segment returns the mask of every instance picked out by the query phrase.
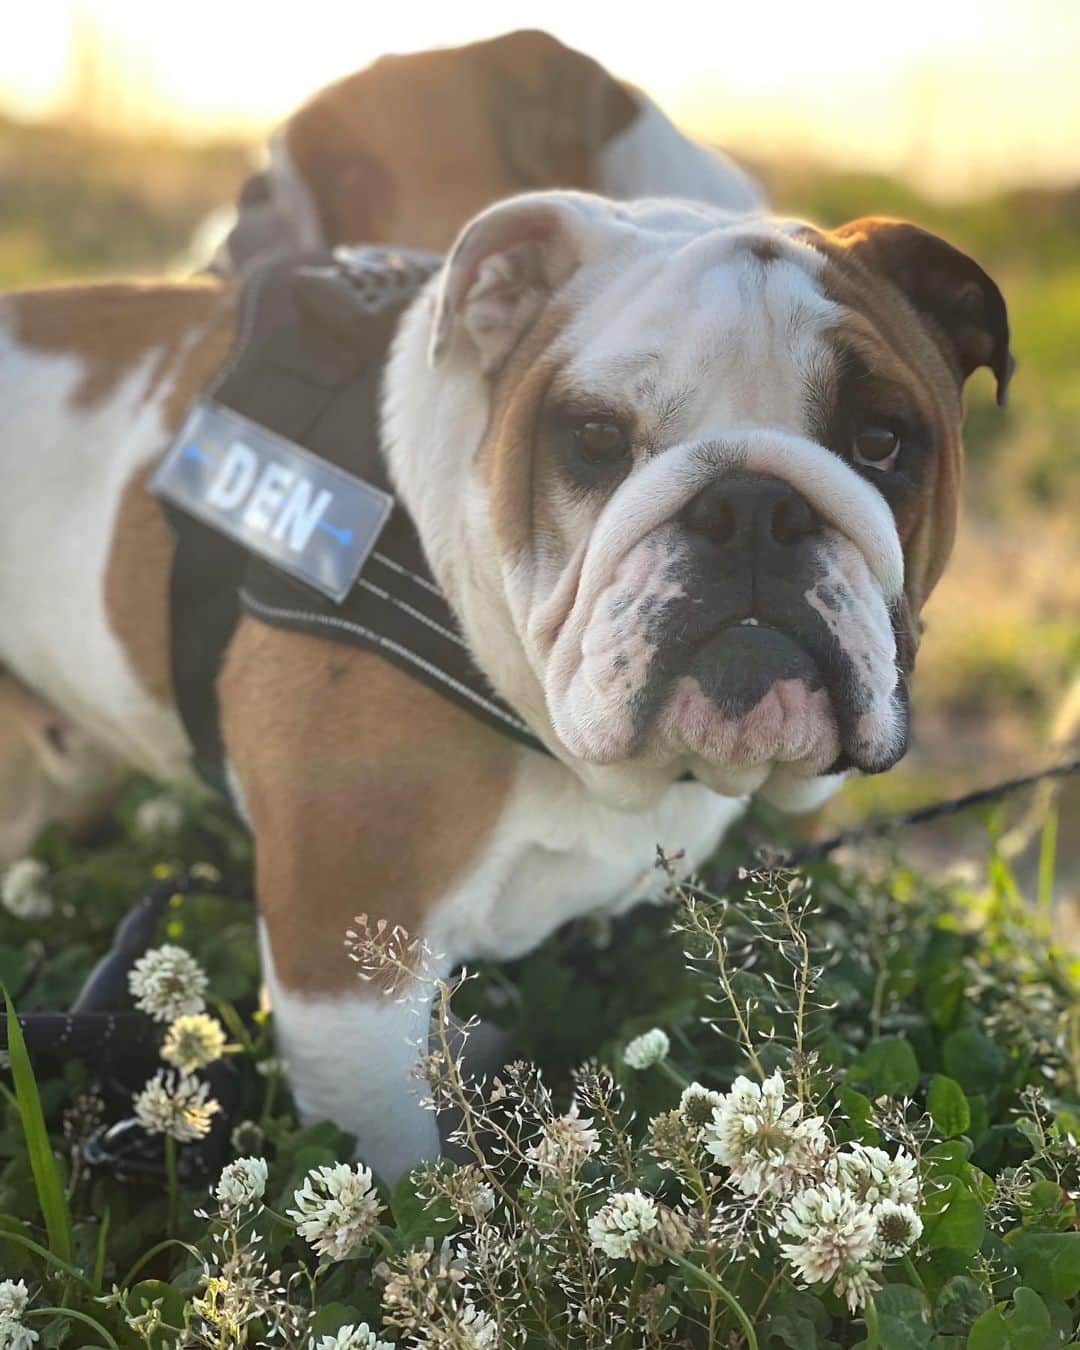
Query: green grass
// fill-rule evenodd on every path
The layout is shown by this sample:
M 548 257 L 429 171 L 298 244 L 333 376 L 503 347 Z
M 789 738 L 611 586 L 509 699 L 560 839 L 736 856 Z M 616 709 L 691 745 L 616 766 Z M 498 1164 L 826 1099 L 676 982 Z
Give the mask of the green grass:
M 675 1204 L 672 1175 L 658 1168 L 645 1124 L 678 1104 L 680 1085 L 692 1080 L 724 1092 L 736 1074 L 780 1068 L 829 1113 L 837 1138 L 891 1146 L 878 1098 L 908 1098 L 904 1114 L 922 1155 L 925 1234 L 907 1262 L 892 1263 L 865 1325 L 877 1318 L 883 1349 L 978 1350 L 1065 1344 L 1052 1328 L 1073 1327 L 1080 1312 L 1080 1261 L 1073 1234 L 1079 1155 L 1067 1136 L 1080 1128 L 1080 964 L 1050 945 L 1048 899 L 1054 879 L 1053 816 L 1047 820 L 1038 884 L 1027 898 L 989 836 L 980 875 L 962 884 L 941 884 L 897 863 L 872 873 L 821 864 L 809 870 L 815 903 L 789 938 L 772 883 L 744 882 L 720 908 L 704 896 L 698 921 L 675 933 L 671 909 L 644 908 L 604 934 L 578 924 L 511 967 L 484 967 L 455 997 L 457 1015 L 479 1014 L 505 1029 L 509 1050 L 538 1064 L 561 1112 L 574 1088 L 575 1066 L 590 1061 L 612 1065 L 617 1083 L 610 1138 L 589 1166 L 581 1222 L 609 1191 L 635 1187 Z M 269 1170 L 268 1205 L 229 1227 L 207 1196 L 208 1176 L 180 1191 L 174 1219 L 165 1186 L 90 1172 L 79 1156 L 94 1073 L 73 1061 L 33 1077 L 16 1035 L 10 1045 L 14 1085 L 0 1113 L 0 1273 L 25 1280 L 32 1297 L 30 1322 L 48 1346 L 139 1345 L 240 1345 L 244 1336 L 206 1337 L 205 1299 L 231 1241 L 259 1241 L 270 1270 L 280 1270 L 299 1347 L 347 1323 L 379 1323 L 381 1290 L 374 1268 L 457 1231 L 468 1246 L 470 1231 L 430 1189 L 453 1185 L 454 1167 L 380 1190 L 384 1211 L 377 1234 L 348 1261 L 318 1265 L 283 1214 L 308 1169 L 349 1156 L 350 1140 L 329 1124 L 300 1126 L 284 1085 L 257 1071 L 272 1049 L 269 1021 L 251 1014 L 258 983 L 252 911 L 243 900 L 192 894 L 172 902 L 156 934 L 197 954 L 210 975 L 211 1005 L 247 1048 L 230 1058 L 237 1119 L 257 1124 Z M 0 966 L 16 975 L 20 1011 L 64 1003 L 107 945 L 112 927 L 146 880 L 184 862 L 209 861 L 238 895 L 250 884 L 246 841 L 205 807 L 188 803 L 186 821 L 176 838 L 149 844 L 132 830 L 135 808 L 151 788 L 135 783 L 94 845 L 82 847 L 55 831 L 40 843 L 58 916 L 32 924 L 0 911 Z M 663 1278 L 671 1346 L 728 1346 L 748 1318 L 761 1349 L 829 1350 L 858 1343 L 867 1330 L 831 1293 L 797 1288 L 767 1239 L 752 1262 L 692 1244 L 668 1270 L 616 1262 L 602 1278 L 603 1298 L 616 1308 Z M 590 1346 L 594 1343 L 563 1325 L 566 1293 L 554 1273 L 556 1245 L 532 1267 L 533 1296 L 559 1334 L 535 1330 L 531 1346 Z M 664 1029 L 672 1046 L 661 1068 L 634 1072 L 621 1062 L 626 1042 L 652 1026 Z M 491 1155 L 490 1176 L 536 1223 L 554 1221 L 512 1167 Z M 802 938 L 813 975 L 805 1014 L 795 1011 Z M 244 1334 L 256 1346 L 274 1314 L 265 1309 Z M 715 1341 L 701 1338 L 700 1300 L 712 1307 Z M 1045 1326 L 1049 1339 L 1009 1341 L 1010 1330 Z M 725 871 L 749 846 L 733 839 L 718 864 Z M 710 1205 L 735 1206 L 738 1198 L 721 1185 Z M 724 975 L 709 932 L 723 932 Z M 149 1329 L 158 1313 L 177 1333 Z

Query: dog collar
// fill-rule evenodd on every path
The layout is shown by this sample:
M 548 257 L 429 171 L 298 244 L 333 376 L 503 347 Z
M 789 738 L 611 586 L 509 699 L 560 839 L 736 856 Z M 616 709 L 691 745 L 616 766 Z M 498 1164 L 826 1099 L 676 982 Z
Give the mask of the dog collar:
M 220 377 L 191 410 L 151 481 L 176 536 L 170 597 L 172 673 L 177 704 L 203 778 L 224 787 L 224 764 L 215 685 L 225 650 L 243 611 L 264 623 L 375 651 L 521 744 L 549 753 L 515 711 L 495 693 L 474 663 L 455 616 L 429 569 L 414 523 L 389 484 L 380 444 L 378 402 L 385 356 L 402 313 L 442 261 L 433 254 L 366 247 L 273 255 L 247 271 L 240 285 L 236 344 Z

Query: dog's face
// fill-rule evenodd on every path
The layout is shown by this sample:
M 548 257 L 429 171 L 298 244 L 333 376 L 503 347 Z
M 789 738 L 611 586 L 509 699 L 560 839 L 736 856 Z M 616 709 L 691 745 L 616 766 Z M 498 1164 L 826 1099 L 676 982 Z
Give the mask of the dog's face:
M 488 421 L 470 474 L 469 569 L 482 593 L 502 598 L 562 752 L 581 763 L 692 775 L 726 794 L 770 787 L 776 799 L 796 805 L 806 784 L 845 767 L 882 771 L 905 753 L 908 731 L 906 682 L 914 662 L 918 612 L 947 559 L 955 525 L 961 464 L 962 383 L 976 365 L 991 365 L 1003 392 L 1010 364 L 1005 306 L 995 285 L 973 262 L 937 238 L 898 222 L 864 220 L 832 233 L 675 203 L 616 204 L 572 194 L 543 194 L 494 207 L 464 232 L 445 270 L 432 329 L 435 369 L 482 386 Z

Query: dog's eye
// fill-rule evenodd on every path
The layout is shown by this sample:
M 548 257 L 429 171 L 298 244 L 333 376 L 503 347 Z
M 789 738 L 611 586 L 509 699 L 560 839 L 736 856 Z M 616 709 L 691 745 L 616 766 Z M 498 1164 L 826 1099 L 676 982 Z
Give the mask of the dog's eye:
M 572 429 L 575 446 L 580 456 L 586 463 L 596 466 L 614 465 L 623 459 L 629 451 L 629 440 L 625 429 L 616 422 L 601 420 L 587 420 L 577 423 Z
M 894 468 L 901 446 L 901 437 L 896 428 L 888 425 L 877 424 L 864 427 L 857 432 L 853 439 L 853 457 L 856 464 L 884 472 L 889 472 Z

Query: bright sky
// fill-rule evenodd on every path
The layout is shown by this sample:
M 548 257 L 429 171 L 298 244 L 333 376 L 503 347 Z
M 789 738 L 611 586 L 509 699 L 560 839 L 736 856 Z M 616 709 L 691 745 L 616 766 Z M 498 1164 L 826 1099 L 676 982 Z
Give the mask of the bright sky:
M 25 0 L 5 26 L 0 47 L 0 105 L 32 117 L 61 109 L 70 97 L 73 32 L 94 28 L 108 81 L 119 88 L 116 113 L 197 135 L 227 130 L 262 131 L 327 80 L 361 67 L 383 51 L 452 44 L 522 26 L 544 27 L 651 91 L 679 122 L 734 148 L 752 153 L 799 150 L 917 176 L 937 191 L 963 191 L 1004 181 L 1080 179 L 1080 0 L 831 0 L 826 6 L 801 0 L 663 0 L 658 4 L 620 5 L 551 0 L 539 7 L 514 0 L 413 0 L 381 5 L 362 0 L 302 0 L 290 5 L 228 0 Z

